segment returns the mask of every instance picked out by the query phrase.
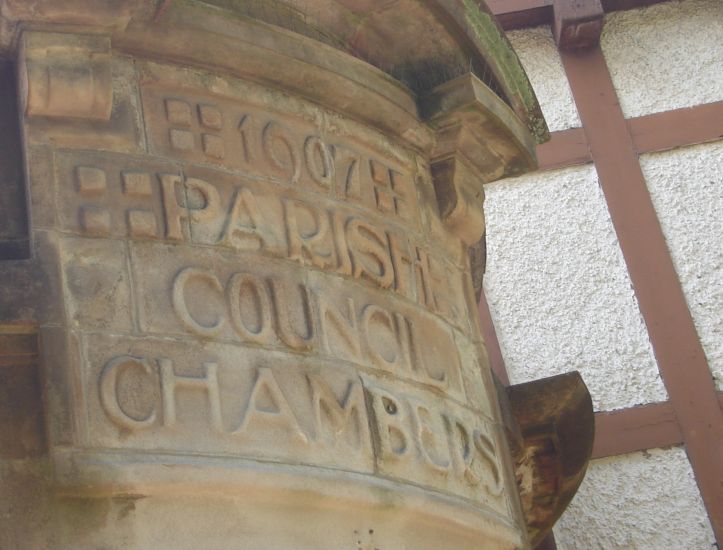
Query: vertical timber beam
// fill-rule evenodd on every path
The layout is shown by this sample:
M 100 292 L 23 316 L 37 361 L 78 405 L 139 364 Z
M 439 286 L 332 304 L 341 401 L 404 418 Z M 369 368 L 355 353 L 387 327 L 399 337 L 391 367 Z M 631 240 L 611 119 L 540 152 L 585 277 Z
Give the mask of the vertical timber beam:
M 678 420 L 688 456 L 718 543 L 723 543 L 723 492 L 720 487 L 723 476 L 723 418 L 708 364 L 690 313 L 647 187 L 645 179 L 600 46 L 585 52 L 562 52 L 561 57 L 583 125 L 610 214 L 630 275 L 662 377 Z
M 484 287 L 480 294 L 480 298 L 478 306 L 479 309 L 480 323 L 491 368 L 502 384 L 506 387 L 510 385 L 509 377 L 505 366 L 504 361 L 489 307 L 485 294 Z

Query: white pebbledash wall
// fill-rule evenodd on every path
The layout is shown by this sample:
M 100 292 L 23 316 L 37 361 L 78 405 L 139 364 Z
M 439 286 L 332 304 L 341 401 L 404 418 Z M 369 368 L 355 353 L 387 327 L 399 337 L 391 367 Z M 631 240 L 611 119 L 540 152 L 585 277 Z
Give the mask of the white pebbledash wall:
M 487 188 L 488 260 L 485 287 L 505 363 L 513 384 L 579 369 L 591 393 L 595 410 L 612 410 L 666 399 L 667 395 L 659 376 L 652 350 L 593 165 L 586 165 L 530 175 L 491 184 Z
M 488 256 L 485 290 L 511 383 L 517 383 L 579 369 L 591 392 L 595 410 L 611 410 L 667 400 L 648 337 L 593 164 L 522 176 L 488 185 L 486 201 Z M 593 549 L 711 548 L 715 541 L 689 462 L 682 448 L 652 450 L 593 461 L 576 498 L 555 529 L 558 547 L 565 550 Z M 723 100 L 723 3 L 719 0 L 683 0 L 607 15 L 601 45 L 626 118 Z M 723 141 L 641 156 L 641 165 L 700 339 L 719 389 L 723 389 Z M 549 27 L 509 31 L 509 36 L 537 92 L 545 116 L 552 132 L 581 125 Z

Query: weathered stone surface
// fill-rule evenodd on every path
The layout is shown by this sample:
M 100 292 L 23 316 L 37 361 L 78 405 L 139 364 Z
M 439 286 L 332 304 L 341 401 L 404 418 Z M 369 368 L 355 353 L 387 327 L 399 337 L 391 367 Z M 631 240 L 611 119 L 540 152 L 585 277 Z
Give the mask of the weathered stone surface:
M 128 152 L 142 152 L 145 146 L 142 126 L 140 100 L 135 67 L 133 61 L 109 54 L 103 70 L 103 82 L 91 84 L 94 90 L 102 85 L 104 89 L 103 93 L 111 93 L 112 97 L 108 96 L 108 104 L 103 106 L 104 111 L 96 116 L 85 116 L 69 114 L 27 117 L 25 128 L 27 138 L 30 143 L 50 143 L 59 148 L 72 148 Z M 77 60 L 79 65 L 77 71 L 92 74 L 95 56 L 90 59 L 81 58 Z M 77 39 L 77 35 L 57 33 L 61 36 Z M 73 94 L 69 101 L 72 105 L 78 98 Z
M 73 117 L 107 120 L 110 116 L 112 101 L 112 93 L 110 59 L 110 39 L 103 36 L 29 31 L 22 34 L 21 43 L 21 83 L 26 116 Z
M 478 178 L 462 158 L 451 157 L 443 160 L 439 160 L 433 164 L 432 171 L 441 217 L 450 230 L 457 235 L 469 247 L 473 246 L 484 236 L 485 230 L 484 213 L 482 207 L 484 193 L 481 183 Z
M 43 427 L 43 409 L 41 395 L 37 353 L 38 349 L 37 336 L 34 332 L 22 333 L 11 333 L 12 327 L 3 327 L 0 331 L 0 459 L 23 459 L 41 455 L 45 449 L 45 439 Z
M 504 475 L 497 456 L 499 451 L 494 427 L 479 415 L 426 392 L 409 388 L 398 389 L 390 384 L 365 381 L 376 428 L 379 471 L 383 474 L 407 480 L 445 492 L 459 495 L 482 504 L 503 515 L 511 512 L 504 494 Z
M 74 238 L 63 238 L 61 242 L 61 261 L 64 267 L 67 315 L 71 326 L 94 330 L 117 331 L 130 331 L 132 327 L 132 307 L 130 281 L 127 267 L 128 259 L 126 244 L 120 241 Z
M 89 438 L 92 445 L 108 449 L 117 448 L 145 453 L 161 451 L 181 456 L 187 453 L 202 453 L 208 456 L 238 457 L 317 465 L 368 473 L 373 471 L 374 457 L 361 381 L 352 368 L 332 366 L 326 362 L 259 349 L 246 349 L 230 344 L 199 344 L 181 339 L 130 338 L 87 335 L 83 339 L 88 360 L 85 389 L 90 413 Z
M 1 16 L 0 48 L 8 49 L 8 34 L 17 33 L 23 139 L 33 247 L 31 260 L 0 263 L 0 276 L 13 279 L 0 287 L 0 323 L 39 331 L 38 389 L 30 372 L 7 370 L 5 377 L 29 405 L 43 402 L 27 414 L 34 423 L 42 409 L 48 447 L 22 442 L 11 452 L 43 455 L 24 465 L 29 487 L 48 486 L 28 524 L 46 521 L 35 547 L 96 548 L 198 547 L 355 548 L 526 547 L 522 518 L 478 324 L 467 249 L 484 234 L 481 182 L 530 162 L 524 148 L 532 142 L 514 112 L 479 80 L 441 88 L 421 81 L 410 90 L 403 56 L 417 74 L 418 53 L 378 52 L 373 44 L 358 44 L 358 51 L 393 57 L 394 70 L 383 71 L 328 45 L 329 38 L 284 30 L 265 18 L 196 1 L 150 5 L 125 0 L 80 17 L 75 0 L 66 6 L 9 2 Z M 438 12 L 408 0 L 399 4 L 415 11 L 439 36 L 424 47 L 457 70 L 465 39 L 440 23 Z M 364 37 L 397 37 L 379 2 L 352 7 L 371 16 Z M 336 2 L 329 14 L 351 13 Z M 455 159 L 450 171 L 440 171 L 445 159 Z

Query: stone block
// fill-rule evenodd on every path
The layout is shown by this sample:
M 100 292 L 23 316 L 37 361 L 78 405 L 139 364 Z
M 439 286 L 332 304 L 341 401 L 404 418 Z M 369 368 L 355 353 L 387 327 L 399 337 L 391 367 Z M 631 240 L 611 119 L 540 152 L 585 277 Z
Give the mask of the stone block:
M 112 95 L 112 102 L 109 118 L 82 118 L 66 116 L 26 116 L 24 120 L 26 138 L 29 144 L 49 144 L 59 149 L 83 149 L 138 153 L 145 150 L 136 72 L 132 60 L 112 55 L 109 60 Z
M 164 207 L 160 178 L 167 174 L 179 174 L 179 168 L 163 161 L 141 160 L 129 156 L 65 151 L 56 155 L 58 181 L 56 185 L 58 201 L 56 205 L 59 229 L 83 236 L 131 237 L 143 239 L 161 238 L 163 234 Z
M 79 225 L 84 234 L 91 236 L 108 236 L 111 229 L 111 216 L 110 211 L 102 207 L 90 206 L 84 206 L 79 209 Z
M 55 179 L 53 153 L 50 147 L 45 145 L 26 147 L 27 187 L 29 198 L 29 205 L 34 229 L 46 229 L 55 228 L 56 222 Z
M 107 186 L 105 171 L 94 167 L 76 166 L 76 175 L 77 189 L 80 194 L 89 196 L 102 195 L 105 193 Z
M 82 392 L 83 388 L 78 385 L 82 364 L 80 344 L 77 334 L 59 326 L 43 326 L 39 332 L 40 362 L 44 402 L 46 414 L 48 443 L 51 448 L 58 446 L 71 445 L 85 440 L 87 433 L 85 405 Z
M 63 322 L 62 288 L 55 239 L 53 235 L 44 231 L 35 231 L 32 236 L 33 258 L 26 260 L 12 260 L 0 261 L 0 280 L 4 282 L 0 287 L 0 324 L 27 326 L 36 326 L 40 324 L 59 324 Z
M 145 172 L 127 171 L 122 171 L 123 193 L 130 196 L 149 197 L 153 196 L 151 177 L 149 173 Z
M 493 387 L 489 374 L 489 367 L 486 353 L 481 342 L 473 340 L 455 329 L 454 334 L 454 342 L 459 358 L 465 391 L 467 397 L 466 404 L 469 408 L 475 410 L 482 416 L 490 420 L 496 417 L 493 400 L 489 393 L 488 387 Z
M 432 158 L 442 158 L 455 154 L 461 154 L 468 160 L 479 178 L 486 182 L 494 181 L 502 177 L 518 175 L 536 168 L 535 143 L 532 135 L 509 106 L 473 74 L 469 73 L 439 85 L 421 100 L 421 110 L 425 119 L 436 129 L 437 137 Z M 541 136 L 545 141 L 548 129 L 543 125 Z
M 30 116 L 67 117 L 106 120 L 110 118 L 112 102 L 112 91 L 110 57 L 110 38 L 102 35 L 86 35 L 33 31 L 25 31 L 21 38 L 20 71 L 25 113 Z
M 356 135 L 340 137 L 322 129 L 323 137 L 319 135 L 320 129 L 309 119 L 313 116 L 323 120 L 319 113 L 310 113 L 301 109 L 296 113 L 279 113 L 277 108 L 262 109 L 242 97 L 227 97 L 211 95 L 190 77 L 184 76 L 183 86 L 198 85 L 198 91 L 180 94 L 177 87 L 156 83 L 143 86 L 142 92 L 151 150 L 156 154 L 178 158 L 194 163 L 219 165 L 253 179 L 263 179 L 304 189 L 322 195 L 345 199 L 393 220 L 419 225 L 420 210 L 412 170 L 408 160 L 377 143 L 365 143 Z M 271 105 L 279 105 L 278 98 L 262 97 Z
M 66 294 L 66 308 L 72 325 L 87 330 L 132 330 L 132 307 L 129 276 L 127 272 L 127 257 L 125 243 L 115 240 L 63 237 L 61 243 L 61 260 L 63 265 Z
M 84 345 L 88 363 L 83 365 L 91 445 L 102 448 L 131 450 L 142 454 L 167 453 L 274 460 L 294 464 L 311 464 L 369 473 L 373 471 L 373 450 L 362 385 L 353 369 L 303 357 L 229 344 L 204 343 L 200 345 L 193 340 L 119 337 L 86 335 Z
M 483 182 L 460 156 L 434 161 L 431 168 L 440 216 L 449 229 L 463 241 L 468 247 L 477 243 L 483 236 L 485 232 L 485 224 L 483 208 L 484 195 Z
M 293 353 L 305 352 L 324 359 L 342 361 L 445 391 L 461 402 L 466 402 L 461 366 L 452 330 L 434 315 L 404 300 L 320 271 L 309 272 L 300 266 L 217 249 L 171 246 L 159 244 L 137 243 L 132 245 L 131 262 L 139 300 L 140 329 L 146 333 L 261 346 Z M 467 366 L 473 374 L 476 363 Z
M 505 516 L 511 513 L 505 492 L 511 481 L 502 465 L 504 447 L 500 447 L 496 433 L 498 428 L 475 413 L 439 395 L 386 381 L 381 381 L 362 376 L 373 416 L 377 449 L 377 466 L 380 474 L 431 488 L 470 500 Z
M 42 398 L 38 367 L 38 358 L 34 355 L 30 356 L 29 360 L 22 356 L 12 356 L 8 354 L 7 346 L 0 342 L 0 459 L 21 459 L 41 455 L 45 449 L 45 440 Z
M 192 119 L 192 113 L 190 105 L 185 101 L 173 99 L 165 99 L 166 117 L 170 124 L 181 126 L 190 126 Z

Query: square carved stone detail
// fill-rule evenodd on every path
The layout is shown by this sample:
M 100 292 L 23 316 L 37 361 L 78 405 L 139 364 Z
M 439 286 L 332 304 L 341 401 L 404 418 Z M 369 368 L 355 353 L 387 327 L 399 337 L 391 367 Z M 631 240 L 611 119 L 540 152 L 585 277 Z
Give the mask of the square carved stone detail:
M 224 142 L 222 138 L 216 135 L 208 134 L 203 134 L 202 137 L 204 152 L 210 156 L 219 159 L 223 159 L 225 151 Z
M 89 235 L 96 235 L 100 236 L 109 234 L 111 227 L 111 214 L 107 209 L 100 207 L 86 206 L 81 208 L 79 213 L 80 219 L 80 224 L 84 231 Z
M 142 197 L 148 197 L 152 196 L 151 178 L 150 174 L 142 172 L 123 172 L 122 176 L 123 184 L 123 192 L 128 195 L 132 195 Z
M 157 223 L 155 215 L 152 211 L 140 210 L 129 210 L 127 214 L 128 216 L 128 225 L 131 236 L 140 238 L 145 237 L 157 237 Z
M 174 99 L 167 99 L 165 103 L 167 119 L 172 125 L 187 126 L 191 124 L 192 117 L 190 105 L 187 102 Z
M 222 113 L 217 107 L 208 105 L 199 105 L 198 107 L 199 117 L 201 125 L 207 128 L 218 130 L 222 129 L 223 122 Z
M 185 151 L 191 151 L 194 147 L 194 136 L 190 131 L 172 128 L 169 131 L 170 142 L 173 149 Z
M 102 195 L 106 190 L 106 175 L 104 171 L 100 169 L 92 167 L 78 166 L 76 169 L 78 192 L 83 195 Z
M 47 32 L 25 31 L 21 37 L 20 70 L 21 95 L 24 101 L 26 115 L 33 116 L 67 117 L 106 120 L 110 118 L 113 100 L 110 60 L 110 37 L 100 35 L 83 35 Z

